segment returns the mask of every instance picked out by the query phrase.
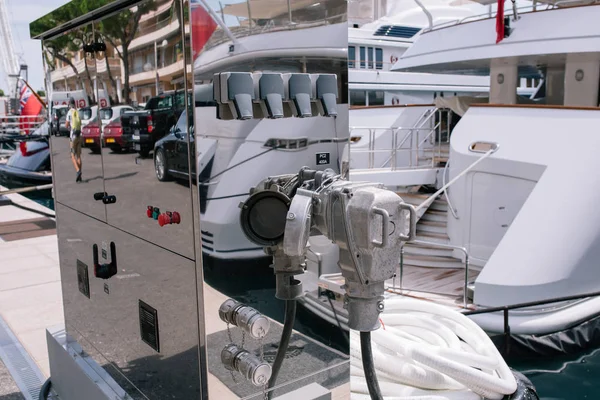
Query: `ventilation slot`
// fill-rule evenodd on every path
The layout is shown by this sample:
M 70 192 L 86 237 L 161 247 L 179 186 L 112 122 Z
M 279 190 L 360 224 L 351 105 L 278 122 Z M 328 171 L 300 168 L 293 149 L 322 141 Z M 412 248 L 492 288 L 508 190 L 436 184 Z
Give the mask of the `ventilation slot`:
M 157 310 L 147 304 L 141 300 L 139 300 L 139 312 L 140 322 L 141 340 L 160 353 L 159 340 L 159 334 L 157 314 Z
M 378 28 L 374 35 L 375 36 L 381 36 L 401 38 L 411 38 L 417 34 L 421 29 L 419 28 L 403 26 L 385 25 Z
M 77 260 L 77 275 L 78 281 L 79 291 L 89 299 L 90 297 L 89 277 L 88 272 L 88 266 L 80 260 Z

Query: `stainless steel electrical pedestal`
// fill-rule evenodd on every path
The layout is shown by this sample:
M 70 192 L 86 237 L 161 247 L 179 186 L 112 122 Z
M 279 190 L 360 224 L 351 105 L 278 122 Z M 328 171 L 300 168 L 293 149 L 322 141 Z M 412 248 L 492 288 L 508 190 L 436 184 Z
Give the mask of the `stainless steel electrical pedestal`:
M 133 400 L 103 368 L 91 357 L 87 355 L 78 343 L 66 333 L 64 325 L 47 328 L 46 333 L 52 386 L 52 390 L 58 394 L 58 400 L 80 400 L 84 398 L 88 400 Z M 276 400 L 331 400 L 332 396 L 330 391 L 315 382 L 276 398 Z
M 115 399 L 126 400 L 132 399 L 112 378 L 100 365 L 84 352 L 80 345 L 66 333 L 64 325 L 59 325 L 46 330 L 52 388 L 58 395 L 60 400 L 80 400 L 84 398 L 88 400 L 111 400 Z

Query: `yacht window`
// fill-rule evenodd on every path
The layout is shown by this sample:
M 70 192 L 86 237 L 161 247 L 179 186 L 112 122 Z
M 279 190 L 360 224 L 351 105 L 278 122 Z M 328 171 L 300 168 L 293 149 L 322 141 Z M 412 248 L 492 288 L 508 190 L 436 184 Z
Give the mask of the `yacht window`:
M 348 49 L 348 67 L 351 68 L 355 68 L 356 51 L 354 46 L 350 46 Z
M 366 51 L 365 47 L 360 46 L 360 66 L 361 68 L 365 68 L 366 64 Z
M 383 50 L 380 48 L 376 48 L 375 50 L 376 68 L 377 69 L 383 69 Z
M 357 106 L 365 106 L 366 104 L 366 95 L 365 91 L 355 90 L 351 90 L 350 93 L 350 105 Z
M 368 91 L 368 104 L 366 105 L 373 106 L 377 106 L 384 105 L 384 92 L 382 91 Z
M 369 69 L 373 69 L 373 49 L 372 47 L 368 47 L 368 67 Z

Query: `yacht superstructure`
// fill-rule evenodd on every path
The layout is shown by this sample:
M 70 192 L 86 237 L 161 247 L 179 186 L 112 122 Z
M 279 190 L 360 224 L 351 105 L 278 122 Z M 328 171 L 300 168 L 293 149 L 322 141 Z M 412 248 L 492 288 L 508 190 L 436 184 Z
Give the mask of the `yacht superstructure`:
M 441 122 L 422 104 L 432 104 L 435 98 L 454 95 L 485 96 L 489 93 L 489 78 L 442 74 L 400 73 L 389 70 L 393 63 L 411 44 L 422 29 L 428 26 L 422 10 L 413 1 L 405 2 L 403 7 L 394 11 L 395 17 L 385 17 L 383 12 L 372 17 L 379 19 L 356 27 L 355 21 L 346 22 L 344 1 L 329 0 L 313 5 L 303 2 L 295 2 L 274 9 L 252 0 L 247 2 L 225 6 L 221 13 L 208 7 L 215 31 L 194 61 L 194 83 L 205 92 L 207 101 L 211 100 L 213 74 L 226 66 L 239 71 L 277 72 L 284 69 L 308 74 L 317 69 L 335 71 L 348 56 L 348 87 L 338 87 L 340 97 L 350 104 L 351 132 L 354 148 L 367 150 L 370 142 L 369 133 L 362 128 L 375 118 L 383 129 L 372 132 L 377 143 L 388 142 L 392 136 L 389 127 L 422 125 L 417 136 L 422 140 L 419 165 L 428 158 L 424 152 L 431 152 L 432 127 Z M 196 129 L 199 174 L 206 183 L 199 183 L 203 218 L 203 252 L 217 259 L 233 258 L 240 259 L 264 257 L 264 252 L 248 241 L 243 234 L 236 216 L 237 206 L 248 193 L 239 187 L 236 169 L 228 173 L 230 166 L 266 150 L 266 143 L 290 143 L 289 149 L 274 152 L 262 158 L 263 164 L 259 169 L 244 172 L 249 182 L 258 182 L 263 175 L 281 173 L 301 167 L 306 161 L 303 150 L 294 147 L 297 140 L 321 132 L 337 131 L 337 140 L 347 137 L 340 129 L 348 121 L 320 117 L 291 123 L 275 120 L 229 122 L 226 135 L 219 120 L 214 120 L 214 108 L 195 105 L 197 117 L 207 122 Z M 349 155 L 345 143 L 322 143 L 312 149 L 331 154 L 331 162 L 358 168 L 408 161 L 406 152 L 398 152 L 398 160 L 386 160 L 384 155 L 379 155 L 370 162 L 365 154 Z M 473 14 L 472 10 L 446 5 L 447 1 L 440 1 L 440 6 L 433 7 L 434 21 L 441 23 L 457 17 L 464 18 Z M 398 103 L 418 104 L 413 108 L 385 108 Z M 389 24 L 397 24 L 408 33 L 395 34 L 397 26 Z M 524 94 L 532 95 L 534 87 L 521 89 Z M 348 48 L 340 48 L 338 44 L 345 41 L 348 34 Z M 243 23 L 234 22 L 233 17 L 244 17 Z M 214 136 L 217 130 L 228 139 Z M 354 157 L 351 163 L 346 162 L 349 156 Z M 415 21 L 411 27 L 406 21 Z M 479 12 L 486 8 L 478 5 Z
M 399 0 L 385 7 L 376 1 L 363 2 L 366 8 L 372 3 L 377 12 L 372 14 L 372 19 L 360 14 L 360 10 L 355 10 L 356 15 L 350 15 L 348 25 L 348 62 L 350 101 L 350 106 L 374 106 L 408 104 L 431 104 L 436 97 L 467 96 L 486 95 L 489 91 L 489 77 L 447 73 L 411 73 L 392 71 L 392 66 L 429 26 L 444 24 L 457 20 L 466 20 L 488 12 L 490 7 L 472 2 L 461 2 L 442 0 L 427 1 L 425 11 L 413 0 Z M 540 81 L 523 79 L 519 84 L 518 94 L 529 97 L 534 95 Z
M 426 29 L 393 67 L 392 71 L 460 74 L 491 77 L 489 99 L 456 98 L 436 99 L 436 106 L 422 109 L 424 115 L 438 115 L 434 133 L 430 134 L 432 145 L 427 163 L 414 163 L 414 158 L 381 167 L 350 171 L 349 179 L 381 182 L 397 191 L 404 200 L 418 207 L 417 239 L 406 243 L 396 277 L 388 282 L 388 297 L 411 296 L 451 305 L 476 314 L 471 317 L 489 333 L 510 333 L 546 343 L 560 340 L 560 334 L 568 329 L 586 330 L 587 340 L 574 340 L 579 345 L 593 339 L 598 311 L 598 297 L 584 297 L 598 290 L 596 267 L 599 218 L 595 205 L 599 196 L 596 174 L 590 172 L 598 139 L 594 133 L 600 118 L 598 95 L 600 68 L 600 27 L 592 22 L 600 16 L 600 5 L 544 4 L 535 10 L 506 9 L 505 34 L 497 38 L 495 13 L 465 21 L 455 21 Z M 314 291 L 305 297 L 307 307 L 333 322 L 344 323 L 344 310 L 340 303 L 343 281 L 336 272 L 336 252 L 330 244 L 315 236 L 311 241 L 309 275 L 313 274 Z M 543 83 L 536 99 L 525 101 L 517 96 L 517 87 L 521 79 L 538 79 Z M 373 142 L 363 154 L 369 161 L 377 156 L 394 157 L 400 150 L 396 142 L 376 147 Z M 415 128 L 402 130 L 401 138 L 417 136 Z M 418 155 L 421 148 L 412 146 L 405 152 Z M 354 147 L 350 144 L 351 165 Z M 583 147 L 569 143 L 586 143 Z

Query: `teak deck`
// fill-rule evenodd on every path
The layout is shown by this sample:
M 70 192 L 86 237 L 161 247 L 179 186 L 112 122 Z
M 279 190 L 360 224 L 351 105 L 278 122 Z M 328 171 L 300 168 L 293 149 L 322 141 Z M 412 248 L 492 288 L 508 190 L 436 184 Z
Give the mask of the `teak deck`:
M 411 297 L 428 300 L 449 306 L 462 308 L 463 300 L 463 292 L 465 276 L 465 270 L 461 268 L 454 269 L 433 267 L 428 267 L 406 266 L 403 267 L 402 280 L 402 286 L 399 269 L 396 277 L 388 282 L 388 294 L 400 294 Z M 476 269 L 470 269 L 468 275 L 468 282 L 475 280 L 479 274 L 480 271 Z

